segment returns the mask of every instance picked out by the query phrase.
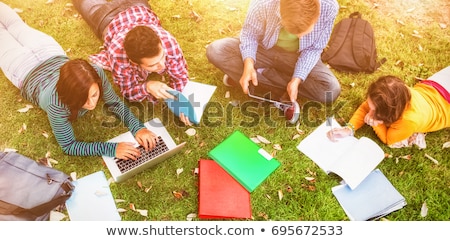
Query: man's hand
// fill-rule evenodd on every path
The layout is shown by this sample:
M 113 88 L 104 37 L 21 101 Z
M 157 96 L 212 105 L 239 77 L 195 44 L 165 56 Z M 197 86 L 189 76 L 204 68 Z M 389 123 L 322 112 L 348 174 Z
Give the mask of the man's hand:
M 244 94 L 248 94 L 248 87 L 251 80 L 252 82 L 252 84 L 257 87 L 258 83 L 256 71 L 254 68 L 254 63 L 252 59 L 248 58 L 244 60 L 244 68 L 243 73 L 240 80 L 239 81 L 240 84 L 244 93 Z
M 287 92 L 289 96 L 291 102 L 296 102 L 298 94 L 298 90 L 300 83 L 301 85 L 302 80 L 299 78 L 292 78 L 290 82 L 288 83 L 287 88 Z
M 175 97 L 166 90 L 175 90 L 171 88 L 166 84 L 162 82 L 158 81 L 147 81 L 146 84 L 146 91 L 149 93 L 157 99 L 175 99 Z

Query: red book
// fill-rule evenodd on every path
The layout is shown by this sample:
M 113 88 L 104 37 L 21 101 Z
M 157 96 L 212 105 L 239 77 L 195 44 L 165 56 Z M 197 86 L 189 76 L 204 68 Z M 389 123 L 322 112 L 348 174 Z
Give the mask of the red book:
M 208 219 L 246 218 L 251 218 L 251 210 L 250 193 L 218 164 L 214 160 L 200 159 L 199 162 L 199 205 L 198 212 L 199 218 Z

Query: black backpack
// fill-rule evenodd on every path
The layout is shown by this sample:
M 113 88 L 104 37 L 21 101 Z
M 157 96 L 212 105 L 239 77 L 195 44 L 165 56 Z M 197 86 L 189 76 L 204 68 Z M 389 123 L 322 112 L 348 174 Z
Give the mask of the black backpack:
M 372 73 L 386 61 L 384 57 L 380 62 L 378 59 L 373 28 L 369 22 L 361 18 L 361 14 L 358 12 L 354 12 L 347 18 L 343 19 L 335 25 L 332 31 L 328 45 L 321 57 L 323 62 L 327 62 L 334 69 L 345 72 L 361 72 Z

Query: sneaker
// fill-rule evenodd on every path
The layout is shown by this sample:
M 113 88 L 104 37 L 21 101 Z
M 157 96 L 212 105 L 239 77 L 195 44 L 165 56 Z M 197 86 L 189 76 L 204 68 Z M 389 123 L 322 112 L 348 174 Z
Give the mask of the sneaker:
M 224 85 L 228 87 L 232 87 L 236 86 L 236 82 L 230 78 L 229 77 L 229 76 L 225 74 L 223 77 L 223 81 Z
M 298 121 L 300 114 L 300 107 L 298 103 L 296 102 L 292 102 L 292 105 L 284 105 L 277 103 L 274 104 L 276 107 L 283 111 L 284 115 L 286 119 L 289 123 L 294 124 Z

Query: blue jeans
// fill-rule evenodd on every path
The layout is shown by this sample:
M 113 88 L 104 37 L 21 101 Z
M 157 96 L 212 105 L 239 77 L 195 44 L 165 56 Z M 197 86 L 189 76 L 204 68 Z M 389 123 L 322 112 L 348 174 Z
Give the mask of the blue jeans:
M 130 7 L 135 6 L 141 5 L 150 8 L 148 0 L 115 0 L 111 1 L 101 0 L 72 0 L 73 4 L 75 8 L 93 31 L 99 39 L 103 41 L 104 33 L 107 27 L 117 14 L 125 10 Z
M 285 92 L 289 81 L 291 80 L 299 54 L 285 51 L 277 47 L 266 50 L 258 47 L 256 58 L 255 68 L 263 71 L 257 71 L 257 76 L 258 82 L 266 84 Z M 311 100 L 323 103 L 331 103 L 335 101 L 341 92 L 340 84 L 329 68 L 319 60 L 306 79 L 299 87 L 298 96 Z M 210 62 L 235 81 L 239 81 L 243 72 L 243 62 L 239 47 L 240 42 L 238 38 L 232 38 L 227 38 L 216 40 L 207 47 L 206 56 Z
M 25 23 L 16 12 L 7 5 L 0 1 L 0 67 L 5 75 L 16 87 L 20 88 L 26 76 L 32 69 L 51 57 L 58 55 L 65 55 L 65 52 L 62 48 L 51 36 L 32 28 Z

